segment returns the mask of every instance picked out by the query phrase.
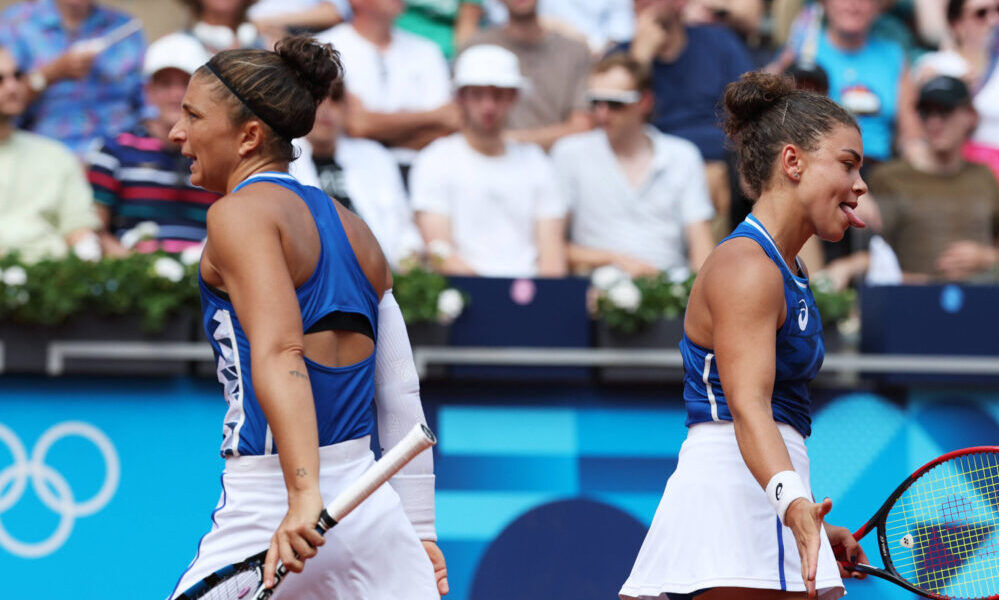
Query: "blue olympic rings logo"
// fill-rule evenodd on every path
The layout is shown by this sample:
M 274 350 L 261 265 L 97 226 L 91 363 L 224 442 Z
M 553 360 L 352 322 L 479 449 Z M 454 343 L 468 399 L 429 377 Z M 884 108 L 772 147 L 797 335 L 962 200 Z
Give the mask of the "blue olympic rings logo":
M 27 558 L 40 558 L 56 552 L 68 539 L 77 518 L 93 514 L 104 508 L 116 492 L 120 477 L 120 464 L 118 455 L 110 439 L 100 430 L 92 425 L 77 421 L 68 421 L 49 427 L 38 440 L 29 456 L 20 438 L 9 428 L 0 423 L 0 441 L 8 447 L 14 462 L 0 471 L 0 517 L 19 502 L 25 493 L 29 480 L 36 495 L 45 506 L 59 516 L 59 522 L 55 530 L 47 539 L 32 543 L 21 541 L 9 534 L 0 518 L 0 547 L 13 554 Z M 101 453 L 105 467 L 104 483 L 93 497 L 83 502 L 77 501 L 69 484 L 63 475 L 45 463 L 48 452 L 57 441 L 70 436 L 81 437 L 91 442 Z

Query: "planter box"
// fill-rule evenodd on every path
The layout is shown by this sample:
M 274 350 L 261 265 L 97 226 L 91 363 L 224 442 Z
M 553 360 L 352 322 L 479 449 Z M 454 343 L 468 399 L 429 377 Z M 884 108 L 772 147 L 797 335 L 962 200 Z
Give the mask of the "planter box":
M 125 342 L 190 341 L 193 335 L 194 316 L 184 314 L 169 318 L 162 332 L 150 333 L 142 329 L 140 317 L 131 315 L 117 316 L 90 315 L 73 319 L 63 324 L 52 326 L 30 325 L 7 322 L 0 323 L 0 340 L 4 345 L 4 372 L 38 374 L 46 372 L 46 362 L 49 344 L 54 341 L 121 341 Z M 132 376 L 164 376 L 187 375 L 189 370 L 188 362 L 179 360 L 129 360 L 66 358 L 64 374 Z
M 611 329 L 607 324 L 597 320 L 594 325 L 596 346 L 606 348 L 639 349 L 677 349 L 683 334 L 683 317 L 672 319 L 664 319 L 653 322 L 646 327 L 631 333 L 625 333 Z M 682 381 L 683 373 L 682 368 L 620 367 L 606 367 L 598 369 L 597 380 L 604 383 L 670 383 Z
M 451 326 L 433 322 L 419 322 L 406 325 L 411 345 L 414 349 L 419 346 L 449 346 L 451 338 Z M 440 364 L 430 364 L 421 379 L 442 378 L 448 376 L 448 367 Z
M 412 347 L 421 346 L 446 346 L 450 345 L 451 333 L 451 326 L 434 322 L 423 321 L 406 325 L 409 337 Z

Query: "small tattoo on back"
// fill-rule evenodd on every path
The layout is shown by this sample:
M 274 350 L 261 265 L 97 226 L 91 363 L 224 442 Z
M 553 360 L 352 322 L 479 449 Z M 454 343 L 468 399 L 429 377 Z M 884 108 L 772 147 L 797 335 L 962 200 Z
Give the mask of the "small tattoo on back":
M 304 380 L 308 380 L 309 378 L 307 374 L 296 370 L 291 370 L 288 374 L 296 378 Z

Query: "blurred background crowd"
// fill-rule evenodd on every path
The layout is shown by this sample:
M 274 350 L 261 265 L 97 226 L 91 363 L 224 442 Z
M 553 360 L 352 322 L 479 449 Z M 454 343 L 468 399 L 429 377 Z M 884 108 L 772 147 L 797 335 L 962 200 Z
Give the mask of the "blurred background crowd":
M 206 211 L 218 195 L 189 185 L 188 160 L 169 139 L 189 78 L 213 53 L 230 48 L 268 48 L 287 33 L 310 32 L 337 47 L 346 69 L 345 91 L 321 104 L 314 131 L 296 142 L 300 155 L 290 169 L 364 217 L 395 267 L 421 262 L 446 274 L 498 277 L 562 277 L 612 265 L 633 276 L 665 274 L 679 282 L 695 271 L 716 243 L 751 210 L 719 122 L 723 89 L 754 68 L 791 73 L 800 86 L 826 93 L 856 115 L 862 129 L 869 194 L 860 203 L 869 230 L 833 245 L 816 240 L 805 249 L 810 272 L 840 288 L 859 282 L 995 281 L 999 276 L 999 76 L 995 75 L 999 5 L 991 0 L 39 0 L 0 3 L 0 254 L 16 253 L 27 261 L 73 254 L 88 260 L 158 250 L 180 252 L 203 243 Z M 156 222 L 152 239 L 137 230 Z

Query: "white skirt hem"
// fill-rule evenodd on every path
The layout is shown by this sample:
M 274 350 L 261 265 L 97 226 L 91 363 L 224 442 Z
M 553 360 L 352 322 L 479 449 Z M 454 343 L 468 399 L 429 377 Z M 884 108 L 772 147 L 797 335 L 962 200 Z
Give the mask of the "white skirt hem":
M 628 585 L 623 586 L 619 593 L 621 599 L 653 599 L 660 598 L 667 594 L 689 594 L 697 591 L 723 587 L 761 589 L 778 591 L 797 592 L 803 592 L 807 590 L 803 584 L 788 582 L 783 591 L 778 582 L 768 579 L 729 578 L 716 578 L 704 581 L 675 583 L 665 582 L 657 586 L 643 586 L 639 587 Z M 816 581 L 816 589 L 820 600 L 830 600 L 842 597 L 846 593 L 841 578 Z

